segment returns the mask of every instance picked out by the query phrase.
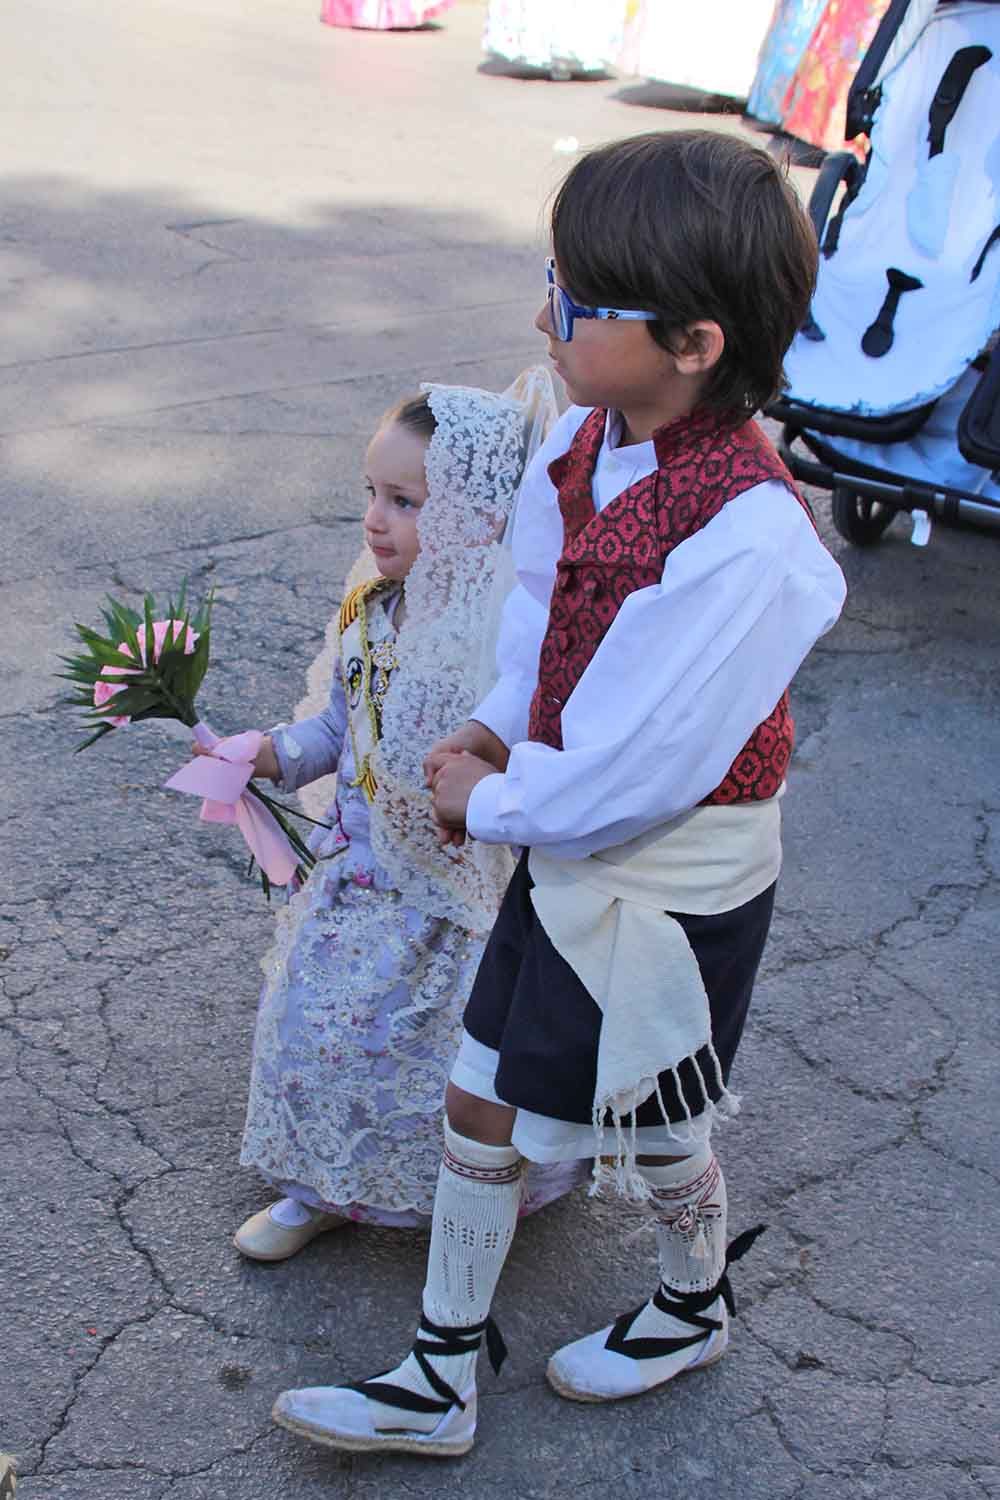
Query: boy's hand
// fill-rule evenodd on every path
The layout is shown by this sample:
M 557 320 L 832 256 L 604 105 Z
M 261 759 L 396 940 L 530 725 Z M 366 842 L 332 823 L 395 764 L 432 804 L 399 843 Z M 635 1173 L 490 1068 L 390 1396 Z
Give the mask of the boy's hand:
M 434 744 L 424 759 L 423 766 L 427 786 L 432 788 L 435 775 L 449 757 L 464 752 L 488 762 L 492 770 L 503 772 L 506 768 L 510 752 L 506 744 L 483 724 L 475 720 L 470 720 L 455 732 Z
M 496 772 L 497 767 L 487 760 L 466 751 L 458 752 L 445 752 L 432 779 L 432 796 L 434 816 L 440 843 L 459 845 L 464 842 L 466 813 L 469 799 L 474 788 L 483 778 Z
M 266 778 L 276 782 L 280 779 L 280 767 L 273 746 L 271 735 L 263 735 L 261 746 L 255 759 L 253 773 L 254 778 Z M 194 740 L 191 745 L 192 755 L 210 755 L 211 751 Z

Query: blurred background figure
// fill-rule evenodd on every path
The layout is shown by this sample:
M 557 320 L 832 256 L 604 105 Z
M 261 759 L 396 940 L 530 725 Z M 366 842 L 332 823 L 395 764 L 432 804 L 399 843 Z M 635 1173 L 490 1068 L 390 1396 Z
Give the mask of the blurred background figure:
M 756 72 L 747 103 L 747 113 L 762 123 L 780 124 L 785 98 L 821 15 L 827 8 L 827 0 L 777 0 L 771 22 L 761 47 Z
M 759 122 L 778 126 L 784 133 L 827 151 L 845 150 L 845 123 L 847 94 L 855 74 L 891 1 L 887 0 L 778 0 L 772 21 L 760 53 L 758 69 L 749 96 L 747 112 Z M 847 143 L 847 149 L 863 152 L 864 141 Z
M 323 0 L 320 19 L 327 25 L 365 29 L 401 29 L 418 27 L 448 10 L 454 4 L 454 0 Z
M 602 76 L 617 64 L 622 50 L 627 0 L 507 0 L 490 0 L 482 45 L 489 58 L 518 68 L 538 70 L 556 81 L 589 75 Z
M 728 96 L 744 100 L 750 91 L 760 47 L 772 18 L 773 0 L 701 0 L 694 6 L 683 0 L 628 0 L 624 49 L 619 62 L 623 71 L 709 95 Z

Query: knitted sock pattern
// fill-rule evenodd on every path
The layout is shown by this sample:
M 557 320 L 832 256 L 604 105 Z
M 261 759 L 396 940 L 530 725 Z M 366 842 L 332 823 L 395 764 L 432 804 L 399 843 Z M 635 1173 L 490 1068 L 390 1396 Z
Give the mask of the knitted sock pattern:
M 424 1313 L 435 1323 L 448 1327 L 468 1326 L 481 1322 L 488 1314 L 496 1285 L 514 1235 L 520 1202 L 522 1158 L 514 1147 L 486 1146 L 462 1136 L 445 1123 L 445 1149 L 435 1198 L 427 1280 L 423 1297 Z

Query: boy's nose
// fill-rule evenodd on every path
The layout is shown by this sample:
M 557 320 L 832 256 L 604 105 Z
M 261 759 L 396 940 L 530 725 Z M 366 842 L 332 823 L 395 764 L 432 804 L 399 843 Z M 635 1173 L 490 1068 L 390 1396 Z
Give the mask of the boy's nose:
M 549 304 L 547 300 L 542 305 L 534 321 L 534 325 L 538 331 L 550 337 L 554 337 L 554 330 L 551 321 L 549 311 Z

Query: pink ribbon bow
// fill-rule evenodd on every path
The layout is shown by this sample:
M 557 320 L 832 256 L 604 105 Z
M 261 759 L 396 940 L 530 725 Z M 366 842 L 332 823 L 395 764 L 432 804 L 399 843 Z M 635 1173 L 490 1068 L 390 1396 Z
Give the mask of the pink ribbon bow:
M 272 883 L 285 886 L 292 878 L 299 862 L 288 839 L 269 810 L 246 790 L 263 737 L 259 731 L 249 731 L 227 738 L 219 738 L 206 724 L 199 722 L 191 731 L 198 743 L 212 752 L 206 756 L 197 756 L 172 775 L 165 783 L 166 788 L 203 796 L 200 818 L 208 822 L 237 825 L 254 858 Z

